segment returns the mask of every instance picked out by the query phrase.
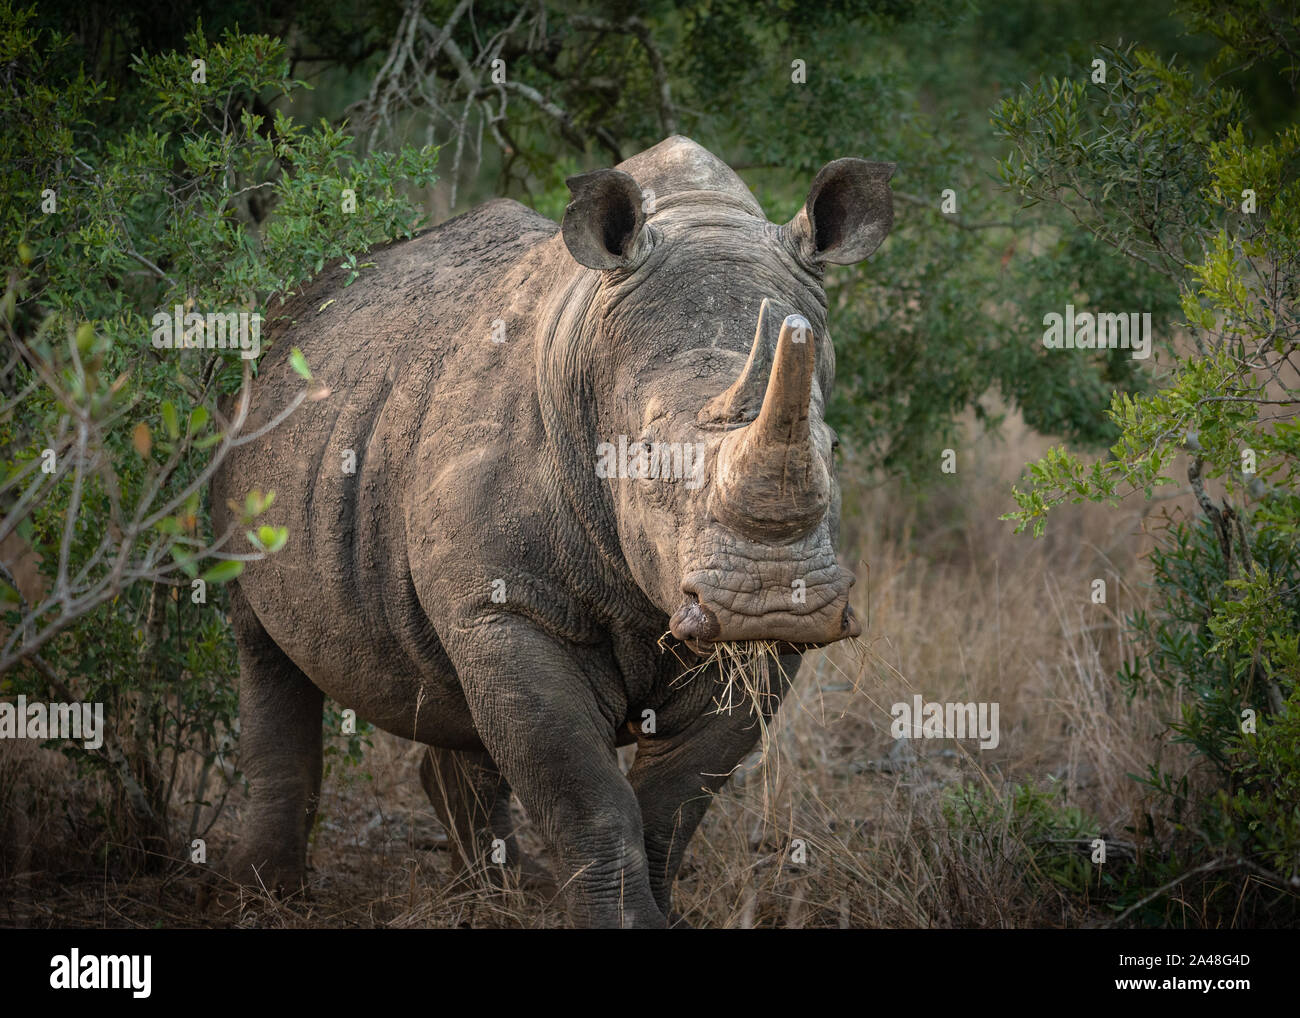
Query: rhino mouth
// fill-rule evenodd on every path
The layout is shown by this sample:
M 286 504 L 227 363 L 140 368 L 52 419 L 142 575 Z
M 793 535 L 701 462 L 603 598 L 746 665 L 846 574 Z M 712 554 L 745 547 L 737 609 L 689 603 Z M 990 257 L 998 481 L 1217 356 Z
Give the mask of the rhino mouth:
M 757 643 L 774 645 L 777 653 L 791 653 L 820 648 L 843 639 L 861 635 L 861 625 L 848 602 L 846 586 L 844 594 L 818 609 L 800 615 L 788 610 L 749 615 L 724 609 L 701 599 L 699 591 L 687 591 L 686 599 L 673 615 L 669 625 L 671 633 L 695 654 L 708 657 L 716 645 L 728 643 Z

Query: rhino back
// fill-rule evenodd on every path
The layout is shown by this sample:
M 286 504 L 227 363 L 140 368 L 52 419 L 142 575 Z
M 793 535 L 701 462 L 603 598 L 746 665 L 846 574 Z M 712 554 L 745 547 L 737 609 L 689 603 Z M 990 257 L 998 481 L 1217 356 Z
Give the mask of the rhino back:
M 304 384 L 290 366 L 290 350 L 298 347 L 329 396 L 308 400 L 272 432 L 234 451 L 212 484 L 217 534 L 231 523 L 226 503 L 253 488 L 275 491 L 275 503 L 260 521 L 289 527 L 290 540 L 282 552 L 248 565 L 238 585 L 269 636 L 325 692 L 380 726 L 424 741 L 473 743 L 472 729 L 455 677 L 430 620 L 439 607 L 421 604 L 413 572 L 407 521 L 413 506 L 436 517 L 443 502 L 463 502 L 466 478 L 452 458 L 499 443 L 503 431 L 527 440 L 542 433 L 536 410 L 531 324 L 556 262 L 545 242 L 557 232 L 556 224 L 512 201 L 498 199 L 415 237 L 374 250 L 365 259 L 377 263 L 346 288 L 344 269 L 332 269 L 280 311 L 272 309 L 272 347 L 260 364 L 246 434 L 259 428 L 289 404 Z M 451 545 L 464 508 L 458 505 L 444 528 L 438 518 L 427 519 L 427 542 Z M 493 342 L 493 322 L 504 328 L 505 342 Z M 248 550 L 241 535 L 233 547 Z

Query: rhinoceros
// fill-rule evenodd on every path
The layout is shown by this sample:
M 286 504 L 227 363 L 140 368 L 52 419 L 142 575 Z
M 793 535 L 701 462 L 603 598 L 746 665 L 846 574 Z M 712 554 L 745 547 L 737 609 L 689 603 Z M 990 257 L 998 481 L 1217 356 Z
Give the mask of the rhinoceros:
M 251 785 L 240 839 L 223 866 L 239 882 L 300 889 L 321 780 L 323 696 L 387 731 L 427 746 L 420 779 L 467 866 L 524 868 L 508 805 L 512 789 L 547 845 L 571 924 L 661 928 L 674 919 L 670 896 L 684 850 L 714 794 L 755 746 L 760 731 L 749 711 L 715 706 L 719 646 L 777 656 L 760 707 L 770 717 L 805 651 L 861 632 L 848 600 L 853 576 L 836 562 L 839 498 L 832 456 L 836 439 L 823 414 L 834 376 L 823 267 L 865 260 L 892 228 L 891 164 L 841 157 L 817 172 L 802 209 L 784 226 L 770 223 L 747 187 L 723 161 L 686 137 L 672 137 L 618 165 L 574 176 L 561 226 L 513 200 L 492 200 L 421 234 L 371 252 L 375 267 L 345 288 L 341 269 L 328 272 L 288 305 L 253 386 L 246 434 L 280 416 L 304 387 L 289 354 L 297 346 L 330 396 L 305 402 L 280 425 L 235 450 L 213 482 L 217 532 L 244 530 L 231 504 L 253 488 L 276 493 L 263 521 L 290 528 L 285 549 L 249 565 L 230 589 L 230 616 L 238 647 L 241 766 Z M 635 759 L 625 776 L 615 747 L 635 742 Z

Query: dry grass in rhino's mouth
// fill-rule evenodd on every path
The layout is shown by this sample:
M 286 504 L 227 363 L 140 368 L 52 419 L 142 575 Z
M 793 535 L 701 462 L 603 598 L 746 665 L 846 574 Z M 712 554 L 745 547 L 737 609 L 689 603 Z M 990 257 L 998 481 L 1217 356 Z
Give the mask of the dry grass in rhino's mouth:
M 684 670 L 674 681 L 673 686 L 684 685 L 716 667 L 717 671 L 714 713 L 730 713 L 738 707 L 745 707 L 764 728 L 777 705 L 781 686 L 791 682 L 795 676 L 787 672 L 780 655 L 817 648 L 819 644 L 796 645 L 783 641 L 744 641 L 701 643 L 695 641 L 683 642 L 666 631 L 658 641 L 661 650 L 673 653 Z M 684 659 L 677 649 L 684 645 L 697 660 Z

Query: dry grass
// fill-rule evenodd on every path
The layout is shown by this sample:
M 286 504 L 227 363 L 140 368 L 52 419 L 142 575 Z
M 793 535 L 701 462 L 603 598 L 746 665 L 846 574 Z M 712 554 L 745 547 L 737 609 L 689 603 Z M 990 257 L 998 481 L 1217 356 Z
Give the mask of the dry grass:
M 723 927 L 1014 927 L 1089 924 L 1106 915 L 1083 897 L 1061 895 L 1023 842 L 1010 807 L 1009 789 L 1016 783 L 1054 789 L 1060 805 L 1083 809 L 1118 851 L 1141 804 L 1139 786 L 1125 775 L 1145 770 L 1156 746 L 1160 710 L 1118 696 L 1113 676 L 1126 653 L 1117 621 L 1143 598 L 1141 511 L 1084 507 L 1060 512 L 1043 540 L 1017 535 L 995 517 L 1009 508 L 1007 485 L 1048 444 L 1012 422 L 1003 441 L 973 436 L 952 476 L 922 503 L 900 497 L 898 487 L 847 485 L 843 545 L 860 561 L 854 607 L 868 627 L 862 639 L 811 655 L 778 717 L 715 803 L 688 851 L 677 888 L 676 907 L 695 925 Z M 191 886 L 173 870 L 136 876 L 59 872 L 55 863 L 5 858 L 11 904 L 0 922 L 37 925 L 480 926 L 552 926 L 564 922 L 558 905 L 526 892 L 452 880 L 444 834 L 416 781 L 419 747 L 379 734 L 360 771 L 336 768 L 327 778 L 312 852 L 313 888 L 310 900 L 280 902 L 263 894 L 226 916 L 196 913 Z M 920 693 L 926 701 L 995 702 L 1000 705 L 1000 745 L 983 752 L 974 740 L 894 740 L 889 706 Z M 12 772 L 4 802 L 9 845 L 43 828 L 36 857 L 57 859 L 57 812 L 49 801 L 15 795 Z M 729 653 L 718 706 L 752 710 L 767 682 L 747 680 L 757 656 Z M 232 838 L 239 822 L 237 801 L 208 837 L 214 846 Z M 545 856 L 520 814 L 523 847 Z M 1107 604 L 1093 604 L 1093 578 L 1106 579 Z M 37 780 L 27 759 L 24 786 Z

